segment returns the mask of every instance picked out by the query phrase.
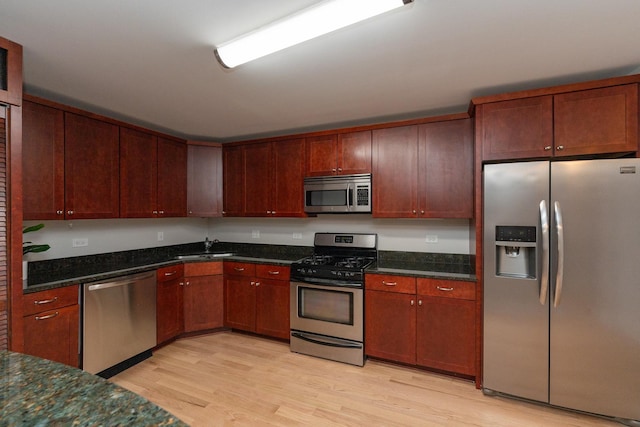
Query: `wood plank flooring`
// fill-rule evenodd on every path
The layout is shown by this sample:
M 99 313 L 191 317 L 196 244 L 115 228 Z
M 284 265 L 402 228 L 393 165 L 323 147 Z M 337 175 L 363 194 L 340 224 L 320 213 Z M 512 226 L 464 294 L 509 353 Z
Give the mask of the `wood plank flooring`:
M 231 332 L 213 334 L 182 339 L 158 350 L 152 357 L 112 378 L 111 381 L 144 397 L 177 416 L 193 427 L 204 426 L 469 426 L 617 426 L 621 424 L 598 418 L 514 400 L 484 396 L 471 382 L 411 368 L 370 360 L 361 368 L 289 352 L 287 343 Z

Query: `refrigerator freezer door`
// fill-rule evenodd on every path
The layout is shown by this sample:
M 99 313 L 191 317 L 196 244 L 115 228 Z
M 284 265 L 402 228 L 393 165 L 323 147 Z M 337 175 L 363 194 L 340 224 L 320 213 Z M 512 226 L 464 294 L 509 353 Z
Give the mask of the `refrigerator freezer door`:
M 564 244 L 564 278 L 558 306 L 551 308 L 550 349 L 550 403 L 558 406 L 627 419 L 640 419 L 640 169 L 640 159 L 615 159 L 611 160 L 558 162 L 551 164 L 551 204 L 559 202 L 563 222 Z M 557 293 L 556 274 L 558 268 L 557 241 L 552 244 L 552 294 Z M 557 235 L 557 222 L 552 212 L 552 238 Z
M 541 304 L 540 293 L 541 289 L 542 255 L 543 250 L 541 226 L 541 201 L 545 201 L 543 210 L 549 207 L 549 162 L 532 162 L 511 164 L 485 165 L 484 172 L 484 336 L 483 385 L 486 389 L 548 403 L 549 298 L 545 298 Z M 508 246 L 496 246 L 496 226 L 536 226 L 536 255 L 535 278 L 522 278 L 498 275 L 497 266 L 502 253 Z M 520 250 L 532 250 L 523 246 Z M 517 253 L 512 247 L 512 256 Z

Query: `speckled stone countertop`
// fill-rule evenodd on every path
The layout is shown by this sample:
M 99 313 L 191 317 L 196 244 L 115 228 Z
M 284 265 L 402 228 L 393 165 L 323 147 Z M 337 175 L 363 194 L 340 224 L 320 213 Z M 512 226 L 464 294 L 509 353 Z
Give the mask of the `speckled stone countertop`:
M 467 281 L 477 281 L 471 256 L 467 255 L 389 251 L 388 251 L 379 251 L 377 263 L 367 269 L 367 273 L 374 274 L 385 274 L 402 275 L 415 277 Z
M 104 379 L 69 366 L 27 355 L 0 350 L 0 426 L 93 426 L 168 426 L 187 427 L 187 425 L 174 416 L 143 398 Z

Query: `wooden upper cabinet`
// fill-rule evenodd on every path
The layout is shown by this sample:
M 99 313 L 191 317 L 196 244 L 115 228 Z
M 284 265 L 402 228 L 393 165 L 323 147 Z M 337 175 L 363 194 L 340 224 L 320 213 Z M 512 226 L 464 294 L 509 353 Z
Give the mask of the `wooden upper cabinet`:
M 419 169 L 418 204 L 420 217 L 441 218 L 473 218 L 473 168 L 474 158 L 473 135 L 473 123 L 471 119 L 466 119 L 424 124 L 419 127 Z
M 22 101 L 23 79 L 22 71 L 23 61 L 23 51 L 22 46 L 4 38 L 0 37 L 0 76 L 4 76 L 0 81 L 0 102 L 15 105 L 21 105 Z
M 476 106 L 476 138 L 482 145 L 482 156 L 485 161 L 533 158 L 565 157 L 613 153 L 630 153 L 638 150 L 638 85 L 634 83 L 623 85 L 606 87 L 486 103 Z
M 418 126 L 404 126 L 377 130 L 373 130 L 372 171 L 372 212 L 374 217 L 416 217 L 417 211 L 418 161 Z
M 185 217 L 187 213 L 187 147 L 184 142 L 158 137 L 157 160 L 157 170 L 158 174 L 157 179 L 158 197 L 157 209 L 159 217 Z
M 188 216 L 201 217 L 217 217 L 222 216 L 223 206 L 223 176 L 222 147 L 218 145 L 200 144 L 190 142 L 188 146 L 188 154 L 187 167 L 188 171 L 187 186 L 187 202 Z
M 371 130 L 355 132 L 312 137 L 306 138 L 306 176 L 320 176 L 354 174 L 371 173 L 371 157 L 372 135 Z
M 281 216 L 285 217 L 304 216 L 303 205 L 304 154 L 305 148 L 304 139 L 292 139 L 223 148 L 224 168 L 224 216 Z
M 278 141 L 273 143 L 272 158 L 273 169 L 272 184 L 272 197 L 271 214 L 274 216 L 287 217 L 305 216 L 304 211 L 304 193 L 303 188 L 304 172 L 304 160 L 305 146 L 304 139 L 293 139 L 289 140 Z
M 127 128 L 120 128 L 120 211 L 121 217 L 132 218 L 143 218 L 152 217 L 157 205 L 157 137 L 147 133 Z
M 119 214 L 119 137 L 118 126 L 92 118 L 71 113 L 65 111 L 65 207 L 67 219 L 75 219 L 117 218 Z
M 250 145 L 245 147 L 245 159 L 244 170 L 245 174 L 244 203 L 245 209 L 244 216 L 264 216 L 271 215 L 272 205 L 271 195 L 272 171 L 272 146 L 270 142 Z
M 23 155 L 22 159 L 23 173 L 23 220 L 47 220 L 64 219 L 64 114 L 61 110 L 25 100 L 23 100 L 23 138 L 22 147 Z
M 561 94 L 554 97 L 554 145 L 555 155 L 561 156 L 637 151 L 638 147 L 638 84 L 623 85 Z
M 223 212 L 223 216 L 242 216 L 244 213 L 244 199 L 245 177 L 244 160 L 245 154 L 244 147 L 241 146 L 223 147 L 223 203 L 224 207 Z
M 538 97 L 503 101 L 480 105 L 476 109 L 476 130 L 478 139 L 482 141 L 482 150 L 483 160 L 496 160 L 543 157 L 550 157 L 553 153 L 553 96 L 542 96 Z

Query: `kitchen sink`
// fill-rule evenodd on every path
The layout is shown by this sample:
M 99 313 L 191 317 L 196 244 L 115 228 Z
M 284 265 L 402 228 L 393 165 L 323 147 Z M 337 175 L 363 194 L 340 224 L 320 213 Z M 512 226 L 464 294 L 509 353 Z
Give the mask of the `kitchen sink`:
M 217 258 L 233 256 L 235 254 L 231 252 L 209 252 L 211 253 L 206 253 L 186 255 L 180 255 L 175 257 L 176 260 L 202 260 L 213 259 Z

